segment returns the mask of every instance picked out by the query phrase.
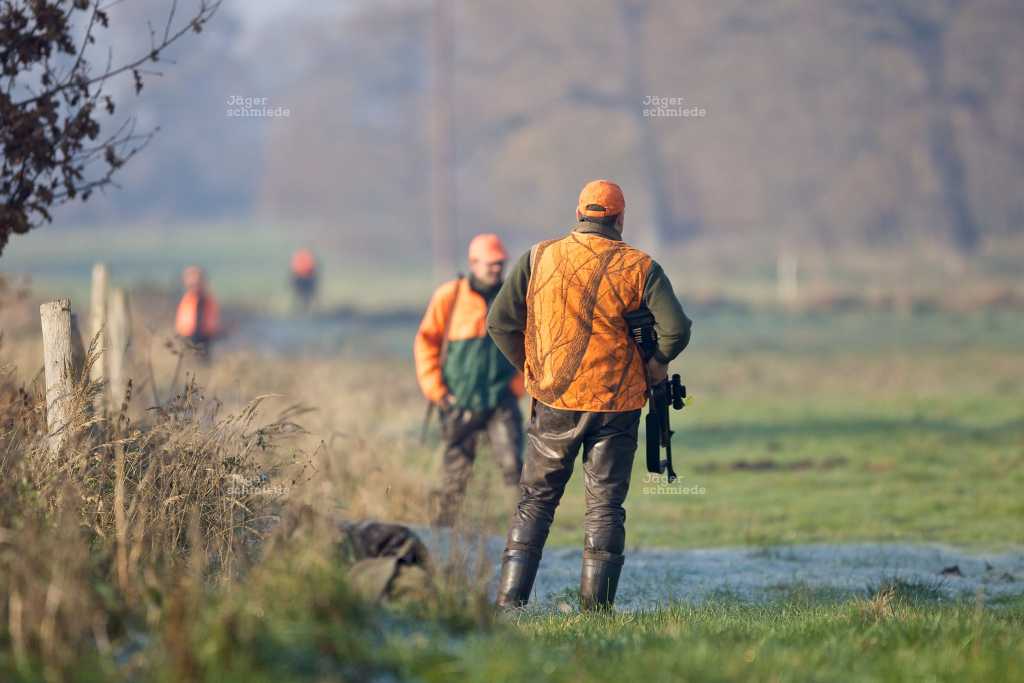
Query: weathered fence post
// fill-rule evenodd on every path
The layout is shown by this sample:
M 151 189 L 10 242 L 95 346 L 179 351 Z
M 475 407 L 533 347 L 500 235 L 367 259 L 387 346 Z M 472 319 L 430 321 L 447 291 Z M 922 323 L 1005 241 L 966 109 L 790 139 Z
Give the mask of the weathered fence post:
M 93 350 L 95 355 L 91 368 L 90 379 L 93 383 L 104 383 L 107 377 L 105 351 L 107 345 L 106 341 L 108 270 L 106 264 L 97 263 L 93 266 L 92 275 L 90 316 L 90 346 Z M 96 412 L 101 414 L 104 409 L 108 392 L 108 388 L 104 387 L 96 396 L 95 403 Z
M 59 299 L 40 306 L 40 313 L 43 342 L 46 410 L 49 448 L 51 457 L 56 458 L 70 436 L 70 425 L 72 421 L 74 396 L 71 303 L 69 299 Z
M 129 353 L 131 341 L 131 321 L 127 294 L 123 289 L 117 288 L 112 290 L 107 320 L 108 339 L 107 358 L 108 383 L 110 388 L 111 412 L 119 411 L 127 395 Z
M 77 385 L 83 378 L 83 373 L 86 362 L 86 349 L 84 344 L 77 314 L 71 312 L 71 337 L 72 359 L 72 380 Z

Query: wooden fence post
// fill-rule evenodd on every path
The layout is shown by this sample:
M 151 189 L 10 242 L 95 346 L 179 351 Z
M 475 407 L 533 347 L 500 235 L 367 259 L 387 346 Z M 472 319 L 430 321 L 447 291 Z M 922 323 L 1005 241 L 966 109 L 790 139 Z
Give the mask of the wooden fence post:
M 86 361 L 86 350 L 80 328 L 77 314 L 71 312 L 71 337 L 72 359 L 72 380 L 76 385 L 82 380 Z
M 129 353 L 131 341 L 131 321 L 127 294 L 123 289 L 115 288 L 111 294 L 107 323 L 109 345 L 107 350 L 108 362 L 108 381 L 110 388 L 111 412 L 114 413 L 120 410 L 127 394 Z
M 94 350 L 95 356 L 90 375 L 90 380 L 94 383 L 103 383 L 107 377 L 105 351 L 107 346 L 106 339 L 107 312 L 108 300 L 107 296 L 108 280 L 108 270 L 106 264 L 97 263 L 93 266 L 91 295 L 89 340 L 90 348 L 95 344 Z M 105 406 L 108 387 L 104 387 L 96 396 L 95 404 L 96 412 L 101 414 Z
M 60 299 L 40 305 L 40 313 L 43 343 L 46 412 L 50 456 L 55 460 L 70 437 L 69 429 L 73 418 L 74 387 L 73 374 L 74 370 L 73 359 L 71 311 L 71 299 Z

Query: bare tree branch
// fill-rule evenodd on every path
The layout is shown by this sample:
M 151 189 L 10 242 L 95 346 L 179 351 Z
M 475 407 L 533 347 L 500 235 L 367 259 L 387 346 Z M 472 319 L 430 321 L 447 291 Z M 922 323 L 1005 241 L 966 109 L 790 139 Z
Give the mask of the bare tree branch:
M 188 21 L 176 26 L 177 0 L 173 0 L 160 39 L 150 25 L 150 51 L 118 65 L 109 48 L 104 69 L 97 75 L 92 75 L 89 50 L 96 42 L 96 32 L 109 26 L 108 10 L 123 0 L 113 0 L 105 4 L 100 0 L 7 0 L 0 5 L 0 76 L 7 79 L 0 97 L 0 199 L 0 253 L 12 233 L 23 233 L 51 219 L 51 208 L 74 198 L 88 199 L 94 191 L 113 184 L 113 175 L 146 146 L 156 132 L 137 133 L 135 118 L 128 118 L 110 135 L 102 138 L 98 116 L 104 112 L 112 116 L 116 108 L 113 98 L 104 92 L 108 80 L 131 72 L 137 94 L 143 88 L 143 76 L 160 74 L 142 66 L 159 60 L 162 52 L 189 32 L 200 32 L 217 10 L 223 0 L 202 0 Z M 71 38 L 78 17 L 83 28 L 80 45 Z M 15 102 L 15 93 L 28 95 Z

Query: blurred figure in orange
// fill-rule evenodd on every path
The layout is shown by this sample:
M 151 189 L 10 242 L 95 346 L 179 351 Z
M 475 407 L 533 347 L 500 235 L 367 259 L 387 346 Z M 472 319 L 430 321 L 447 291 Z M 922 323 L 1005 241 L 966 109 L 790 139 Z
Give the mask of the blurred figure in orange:
M 219 306 L 207 286 L 205 274 L 202 268 L 195 266 L 189 266 L 183 272 L 183 283 L 185 292 L 178 306 L 176 317 L 176 331 L 178 335 L 195 346 L 201 357 L 208 358 L 212 341 L 222 333 Z
M 299 308 L 305 312 L 309 311 L 316 293 L 317 281 L 317 266 L 314 256 L 309 249 L 303 248 L 294 253 L 291 260 L 291 275 L 293 288 Z

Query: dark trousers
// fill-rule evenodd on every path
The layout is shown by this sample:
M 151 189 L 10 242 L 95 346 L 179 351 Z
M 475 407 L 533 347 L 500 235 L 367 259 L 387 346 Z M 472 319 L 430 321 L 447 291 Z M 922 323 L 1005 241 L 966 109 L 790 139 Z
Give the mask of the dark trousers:
M 513 514 L 505 551 L 524 551 L 539 558 L 554 518 L 554 513 L 572 473 L 576 457 L 582 446 L 586 496 L 584 558 L 616 561 L 621 558 L 625 543 L 625 511 L 623 506 L 629 487 L 641 410 L 602 413 L 560 410 L 535 401 L 527 431 L 527 445 L 520 484 L 521 498 Z
M 440 416 L 444 449 L 442 464 L 442 482 L 438 490 L 435 523 L 450 525 L 454 521 L 462 504 L 476 457 L 478 438 L 481 434 L 486 434 L 494 457 L 501 470 L 505 484 L 514 487 L 519 483 L 522 466 L 523 437 L 522 418 L 516 398 L 509 393 L 494 409 L 477 411 L 456 407 L 443 409 Z
M 307 276 L 303 276 L 293 275 L 292 280 L 293 288 L 296 294 L 297 302 L 302 310 L 308 310 L 311 306 L 316 290 L 317 279 L 315 275 Z

